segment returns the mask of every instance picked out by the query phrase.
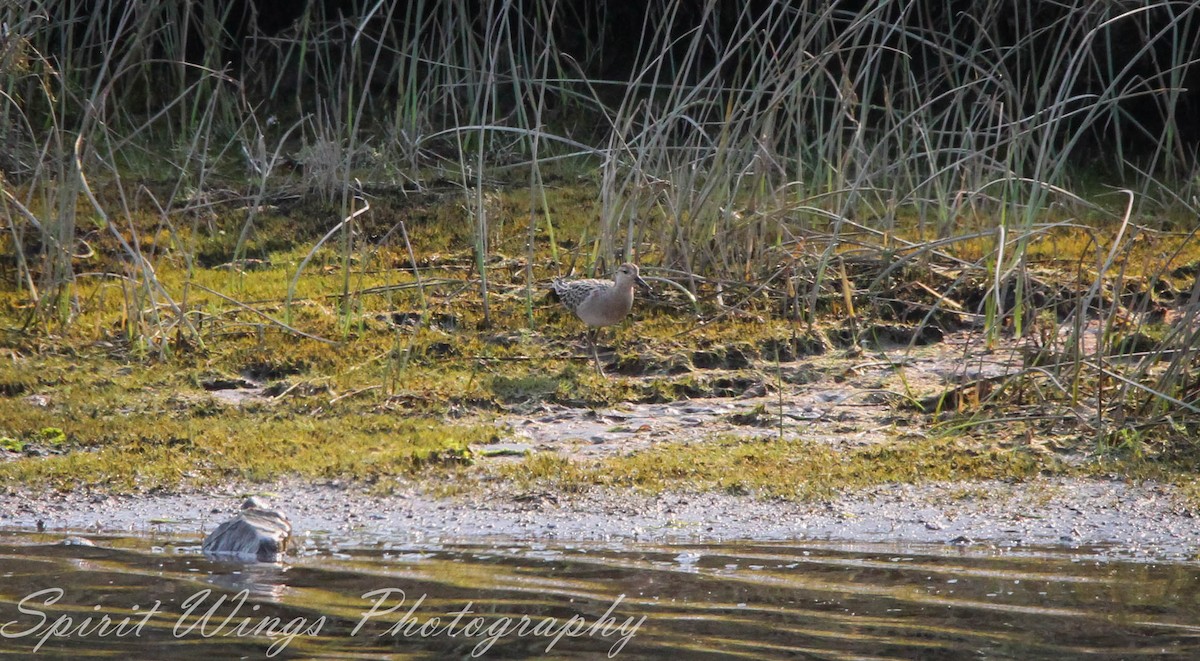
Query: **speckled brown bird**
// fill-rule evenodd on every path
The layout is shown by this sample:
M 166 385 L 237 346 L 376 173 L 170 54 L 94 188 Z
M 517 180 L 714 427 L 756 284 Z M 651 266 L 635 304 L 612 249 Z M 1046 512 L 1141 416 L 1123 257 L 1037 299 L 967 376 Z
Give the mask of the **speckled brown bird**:
M 648 283 L 640 276 L 638 265 L 626 263 L 618 267 L 613 280 L 601 279 L 589 279 L 571 280 L 555 279 L 552 283 L 553 290 L 563 305 L 589 327 L 588 339 L 596 364 L 597 371 L 602 373 L 595 342 L 595 336 L 599 328 L 617 324 L 624 320 L 632 308 L 635 285 L 649 289 Z

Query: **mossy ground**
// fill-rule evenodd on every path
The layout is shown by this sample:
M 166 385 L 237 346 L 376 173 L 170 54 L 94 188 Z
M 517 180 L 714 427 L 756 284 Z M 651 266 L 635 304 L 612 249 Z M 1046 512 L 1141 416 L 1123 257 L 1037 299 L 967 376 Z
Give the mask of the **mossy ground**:
M 717 490 L 737 495 L 755 495 L 784 499 L 829 497 L 844 491 L 890 482 L 992 479 L 1017 479 L 1069 471 L 1066 466 L 1052 457 L 1010 448 L 982 448 L 960 441 L 923 439 L 847 451 L 812 442 L 723 436 L 701 444 L 668 443 L 643 453 L 587 464 L 538 455 L 511 469 L 510 478 L 535 484 L 546 480 L 568 489 L 590 485 L 633 487 L 651 490 Z
M 575 265 L 591 264 L 595 192 L 588 184 L 549 190 L 543 213 L 534 215 L 533 264 L 528 264 L 529 202 L 524 192 L 491 195 L 488 324 L 485 319 L 471 244 L 472 225 L 458 197 L 450 194 L 376 200 L 362 222 L 314 251 L 316 241 L 341 218 L 320 204 L 265 211 L 247 229 L 244 209 L 167 224 L 154 215 L 135 216 L 122 232 L 138 241 L 177 309 L 144 285 L 144 277 L 127 264 L 107 230 L 90 233 L 89 253 L 75 257 L 75 283 L 47 309 L 37 309 L 10 269 L 0 299 L 4 359 L 0 364 L 0 480 L 65 489 L 87 487 L 134 492 L 232 480 L 267 481 L 284 475 L 352 479 L 384 485 L 395 479 L 425 479 L 439 485 L 497 475 L 514 483 L 572 489 L 598 484 L 644 488 L 715 489 L 785 498 L 814 497 L 881 482 L 1025 477 L 1087 470 L 1013 443 L 990 444 L 983 433 L 915 440 L 899 436 L 887 446 L 847 451 L 804 442 L 721 437 L 698 443 L 666 442 L 648 451 L 592 462 L 539 454 L 518 463 L 483 466 L 467 448 L 503 437 L 505 413 L 550 402 L 582 407 L 736 394 L 750 382 L 789 386 L 762 364 L 826 350 L 847 333 L 840 293 L 824 297 L 815 322 L 786 315 L 787 286 L 756 292 L 752 282 L 724 289 L 724 296 L 739 302 L 734 314 L 717 310 L 712 284 L 702 284 L 696 304 L 666 286 L 639 302 L 632 320 L 603 334 L 616 356 L 609 376 L 598 376 L 588 361 L 581 325 L 545 296 L 544 283 Z M 1155 234 L 1141 240 L 1122 263 L 1126 279 L 1188 279 L 1190 264 L 1200 263 L 1200 246 L 1185 235 Z M 1068 228 L 1039 238 L 1029 254 L 1049 269 L 1095 263 L 1097 232 Z M 975 260 L 987 246 L 968 241 L 950 248 Z M 240 394 L 237 403 L 213 394 L 222 390 Z M 1077 449 L 1095 455 L 1084 434 Z M 721 379 L 706 378 L 705 370 L 721 370 Z M 1134 458 L 1121 469 L 1137 473 Z

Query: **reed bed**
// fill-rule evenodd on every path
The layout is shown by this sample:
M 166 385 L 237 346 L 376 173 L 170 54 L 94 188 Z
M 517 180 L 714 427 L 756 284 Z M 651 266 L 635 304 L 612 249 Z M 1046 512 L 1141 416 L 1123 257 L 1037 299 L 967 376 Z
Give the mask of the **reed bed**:
M 211 292 L 225 306 L 260 308 L 245 298 L 241 276 L 268 209 L 310 203 L 330 214 L 308 254 L 335 246 L 342 276 L 338 306 L 344 342 L 366 311 L 363 274 L 379 269 L 383 247 L 402 247 L 415 286 L 404 290 L 426 310 L 423 270 L 403 223 L 373 235 L 361 222 L 371 202 L 449 188 L 461 213 L 450 219 L 472 257 L 467 279 L 487 326 L 498 302 L 493 276 L 504 237 L 523 237 L 524 324 L 535 325 L 536 282 L 555 272 L 602 273 L 631 258 L 687 292 L 711 321 L 741 310 L 767 310 L 812 327 L 828 315 L 901 317 L 910 323 L 973 328 L 983 342 L 1029 340 L 1027 365 L 970 407 L 1013 411 L 1031 394 L 1109 446 L 1186 450 L 1200 423 L 1200 387 L 1196 382 L 1200 299 L 1191 249 L 1200 200 L 1195 117 L 1200 111 L 1200 7 L 1192 2 L 791 2 L 719 3 L 711 0 L 626 3 L 531 0 L 387 3 L 307 3 L 289 17 L 256 15 L 252 3 L 4 0 L 0 5 L 0 129 L 6 286 L 22 333 L 51 336 L 81 319 L 88 283 L 100 279 L 121 290 L 121 338 L 162 360 L 175 342 L 194 347 L 209 342 L 190 299 Z M 232 237 L 227 286 L 215 289 L 192 278 L 204 261 L 197 238 L 220 232 Z M 583 183 L 596 202 L 586 223 L 566 219 L 547 203 L 547 190 L 563 180 Z M 293 314 L 296 284 L 311 263 L 307 256 L 292 271 L 282 313 L 259 311 L 274 327 L 300 337 L 316 335 Z M 1065 234 L 1078 238 L 1065 252 L 1075 261 L 1046 274 L 1044 244 Z M 100 272 L 82 265 L 95 250 L 108 253 Z M 164 271 L 181 266 L 186 276 L 165 282 Z M 1170 247 L 1151 260 L 1147 241 Z M 520 191 L 520 209 L 504 200 Z

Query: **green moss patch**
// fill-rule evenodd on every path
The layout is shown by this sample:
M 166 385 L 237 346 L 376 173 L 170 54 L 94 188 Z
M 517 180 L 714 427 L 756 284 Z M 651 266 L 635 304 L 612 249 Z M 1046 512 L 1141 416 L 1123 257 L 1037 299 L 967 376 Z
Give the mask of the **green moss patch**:
M 975 447 L 965 441 L 920 439 L 852 450 L 841 450 L 817 443 L 727 436 L 700 443 L 669 443 L 636 454 L 597 461 L 573 461 L 545 455 L 536 455 L 504 471 L 509 478 L 530 486 L 546 486 L 573 492 L 593 486 L 631 487 L 651 491 L 720 491 L 733 494 L 790 499 L 828 498 L 843 492 L 889 483 L 1009 479 L 1024 480 L 1042 474 L 1065 474 L 1079 471 L 1050 456 L 1021 449 Z

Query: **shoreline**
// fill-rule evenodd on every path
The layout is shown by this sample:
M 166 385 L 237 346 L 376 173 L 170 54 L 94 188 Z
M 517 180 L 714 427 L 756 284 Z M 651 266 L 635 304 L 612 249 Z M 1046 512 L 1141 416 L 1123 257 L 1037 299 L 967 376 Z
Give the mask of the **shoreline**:
M 374 496 L 357 485 L 332 482 L 312 485 L 292 479 L 266 484 L 235 485 L 214 493 L 186 490 L 168 494 L 39 493 L 17 486 L 0 493 L 0 529 L 36 531 L 40 520 L 46 531 L 86 535 L 116 533 L 194 535 L 197 543 L 220 522 L 232 516 L 245 493 L 267 494 L 272 505 L 289 516 L 294 527 L 292 554 L 321 553 L 329 548 L 446 541 L 484 541 L 689 543 L 810 541 L 860 543 L 1098 547 L 1102 556 L 1184 560 L 1194 558 L 1200 546 L 1200 519 L 1177 498 L 1171 485 L 1153 482 L 1133 483 L 1120 479 L 1046 477 L 1015 483 L 992 481 L 884 485 L 820 502 L 776 501 L 717 493 L 668 493 L 649 495 L 625 490 L 593 489 L 581 494 L 517 493 L 505 487 L 488 487 L 476 495 L 441 498 L 424 495 L 416 485 L 394 495 Z

